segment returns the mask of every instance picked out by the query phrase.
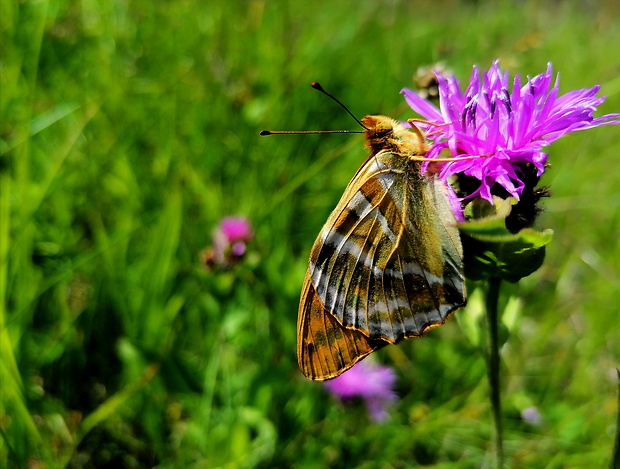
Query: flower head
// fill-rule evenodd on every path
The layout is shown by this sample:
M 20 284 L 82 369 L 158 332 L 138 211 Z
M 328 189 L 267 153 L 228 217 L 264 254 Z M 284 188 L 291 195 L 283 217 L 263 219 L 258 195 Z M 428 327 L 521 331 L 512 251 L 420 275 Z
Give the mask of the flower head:
M 246 247 L 246 242 L 252 238 L 253 234 L 249 221 L 243 217 L 224 217 L 221 221 L 218 227 L 214 232 L 213 237 L 213 241 L 215 250 L 225 256 L 229 250 L 232 256 L 239 257 L 245 253 Z
M 492 190 L 496 184 L 518 200 L 525 189 L 526 167 L 531 166 L 539 178 L 544 171 L 548 155 L 542 151 L 543 147 L 572 131 L 619 123 L 620 114 L 611 114 L 594 119 L 593 113 L 606 97 L 596 97 L 600 86 L 570 92 L 559 96 L 559 74 L 552 86 L 552 69 L 550 63 L 545 73 L 529 78 L 524 84 L 518 74 L 514 77 L 511 90 L 508 73 L 501 70 L 495 60 L 490 70 L 481 72 L 475 66 L 464 94 L 455 76 L 445 77 L 436 72 L 439 85 L 440 109 L 406 88 L 401 92 L 412 109 L 430 122 L 419 126 L 436 137 L 427 155 L 431 159 L 447 148 L 454 158 L 466 156 L 481 157 L 466 159 L 444 165 L 438 177 L 445 179 L 454 174 L 461 174 L 475 178 L 479 183 L 478 187 L 468 192 L 460 201 L 478 196 L 492 202 Z M 462 213 L 454 213 L 462 220 Z
M 203 262 L 208 266 L 214 265 L 227 266 L 233 264 L 245 254 L 247 246 L 247 242 L 251 240 L 253 236 L 253 232 L 249 221 L 244 217 L 224 217 L 218 226 L 214 231 L 212 237 L 214 245 L 203 252 Z
M 221 221 L 218 229 L 226 238 L 230 243 L 251 239 L 253 234 L 249 221 L 244 217 L 224 217 Z
M 349 370 L 336 378 L 325 383 L 326 388 L 335 396 L 342 400 L 348 400 L 360 397 L 364 400 L 370 416 L 375 421 L 380 422 L 389 417 L 386 408 L 398 398 L 392 389 L 397 377 L 393 370 L 387 367 L 381 366 L 369 361 L 364 361 L 355 365 Z

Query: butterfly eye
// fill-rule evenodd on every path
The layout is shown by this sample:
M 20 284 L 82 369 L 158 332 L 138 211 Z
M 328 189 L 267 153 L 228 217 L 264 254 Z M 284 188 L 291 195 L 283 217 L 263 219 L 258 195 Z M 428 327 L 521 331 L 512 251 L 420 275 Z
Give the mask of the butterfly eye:
M 379 122 L 374 128 L 375 135 L 378 137 L 384 137 L 392 133 L 393 132 L 393 128 L 391 124 L 387 122 Z
M 393 126 L 391 122 L 386 118 L 378 118 L 382 116 L 376 116 L 370 115 L 363 118 L 362 121 L 367 130 L 366 133 L 369 138 L 383 138 L 394 132 Z

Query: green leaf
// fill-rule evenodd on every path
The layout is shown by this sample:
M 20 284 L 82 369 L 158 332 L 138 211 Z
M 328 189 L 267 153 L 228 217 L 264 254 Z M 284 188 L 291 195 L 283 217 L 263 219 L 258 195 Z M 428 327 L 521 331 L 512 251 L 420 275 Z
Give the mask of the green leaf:
M 466 277 L 473 280 L 482 280 L 495 277 L 514 283 L 536 271 L 542 265 L 545 255 L 545 247 L 552 239 L 553 234 L 551 230 L 538 231 L 531 228 L 526 228 L 516 233 L 509 232 L 505 226 L 505 219 L 510 214 L 512 199 L 505 200 L 496 198 L 493 205 L 478 203 L 469 211 L 475 218 L 459 226 L 462 236 Z

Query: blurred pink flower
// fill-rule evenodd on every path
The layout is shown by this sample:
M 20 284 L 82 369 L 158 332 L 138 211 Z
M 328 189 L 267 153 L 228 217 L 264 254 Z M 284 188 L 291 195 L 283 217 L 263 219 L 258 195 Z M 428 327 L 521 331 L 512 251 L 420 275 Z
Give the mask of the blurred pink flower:
M 218 230 L 228 239 L 231 244 L 243 240 L 249 240 L 252 238 L 253 234 L 249 221 L 244 217 L 226 217 L 221 220 Z
M 214 231 L 212 237 L 213 246 L 203 252 L 203 261 L 205 265 L 210 266 L 214 265 L 225 266 L 230 266 L 239 260 L 245 254 L 247 247 L 247 243 L 253 238 L 253 232 L 249 220 L 244 217 L 224 217 Z
M 332 380 L 325 382 L 325 386 L 333 395 L 342 400 L 348 400 L 356 398 L 360 398 L 364 400 L 371 419 L 377 422 L 383 422 L 388 416 L 386 408 L 398 398 L 393 390 L 396 379 L 396 375 L 391 368 L 379 365 L 369 361 L 364 361 L 355 365 L 349 370 Z

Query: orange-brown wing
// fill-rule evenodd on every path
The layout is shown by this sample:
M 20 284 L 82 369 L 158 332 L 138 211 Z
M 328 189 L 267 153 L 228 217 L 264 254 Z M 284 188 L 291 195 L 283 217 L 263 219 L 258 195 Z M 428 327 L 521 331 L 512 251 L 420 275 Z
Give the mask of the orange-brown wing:
M 430 328 L 443 324 L 453 312 L 464 305 L 466 297 L 461 244 L 454 217 L 450 210 L 443 183 L 421 176 L 419 164 L 401 155 L 383 151 L 368 160 L 357 173 L 324 226 L 312 249 L 309 262 L 309 273 L 315 292 L 326 311 L 345 327 L 354 329 L 373 339 L 396 343 L 405 338 L 419 337 Z
M 300 302 L 297 331 L 298 359 L 300 369 L 307 378 L 314 380 L 325 380 L 333 378 L 352 367 L 356 363 L 369 354 L 389 342 L 371 339 L 361 332 L 342 326 L 334 316 L 325 310 L 316 292 L 308 272 L 305 278 Z

